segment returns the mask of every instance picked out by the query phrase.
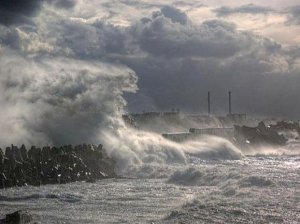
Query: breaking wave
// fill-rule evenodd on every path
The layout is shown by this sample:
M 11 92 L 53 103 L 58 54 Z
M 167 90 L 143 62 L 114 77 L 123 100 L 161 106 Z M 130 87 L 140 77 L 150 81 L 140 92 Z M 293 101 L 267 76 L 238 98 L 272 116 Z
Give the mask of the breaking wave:
M 158 134 L 130 129 L 125 129 L 121 130 L 119 129 L 117 134 L 107 134 L 104 139 L 107 146 L 108 154 L 118 161 L 117 168 L 120 175 L 131 175 L 129 174 L 135 171 L 148 170 L 145 174 L 147 176 L 158 176 L 154 173 L 156 169 L 161 174 L 162 169 L 166 170 L 170 169 L 166 166 L 177 164 L 181 165 L 190 163 L 190 157 L 213 160 L 234 160 L 243 158 L 241 151 L 228 141 L 224 139 L 216 137 L 205 136 L 196 141 L 186 142 L 181 144 L 167 140 Z
M 23 144 L 40 146 L 47 145 L 79 144 L 84 143 L 103 144 L 109 153 L 118 163 L 118 173 L 124 174 L 131 170 L 149 167 L 156 169 L 162 166 L 172 164 L 187 164 L 190 156 L 206 159 L 240 159 L 243 155 L 235 146 L 228 141 L 220 138 L 204 137 L 197 141 L 180 144 L 169 141 L 154 133 L 131 129 L 127 127 L 122 119 L 126 102 L 123 97 L 123 93 L 137 91 L 137 77 L 132 70 L 124 66 L 107 62 L 103 63 L 76 59 L 52 58 L 44 58 L 26 57 L 6 48 L 2 48 L 0 59 L 0 99 L 1 107 L 0 125 L 4 131 L 0 137 L 1 146 L 13 144 L 19 145 Z

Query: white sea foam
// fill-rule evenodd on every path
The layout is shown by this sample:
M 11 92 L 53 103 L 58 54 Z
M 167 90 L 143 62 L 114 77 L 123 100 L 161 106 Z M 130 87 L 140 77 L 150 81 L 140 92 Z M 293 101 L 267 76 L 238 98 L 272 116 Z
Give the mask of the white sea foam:
M 128 174 L 128 170 L 132 171 L 140 168 L 145 169 L 146 165 L 148 170 L 152 167 L 154 169 L 158 169 L 158 172 L 161 172 L 160 169 L 169 165 L 180 164 L 188 164 L 190 156 L 203 159 L 216 160 L 234 160 L 243 158 L 243 155 L 240 150 L 227 140 L 217 137 L 205 136 L 197 140 L 183 143 L 178 143 L 170 141 L 157 134 L 128 128 L 124 127 L 123 129 L 119 129 L 114 132 L 106 133 L 101 136 L 107 148 L 108 154 L 117 160 L 118 170 L 119 174 Z M 153 175 L 154 170 L 150 171 Z

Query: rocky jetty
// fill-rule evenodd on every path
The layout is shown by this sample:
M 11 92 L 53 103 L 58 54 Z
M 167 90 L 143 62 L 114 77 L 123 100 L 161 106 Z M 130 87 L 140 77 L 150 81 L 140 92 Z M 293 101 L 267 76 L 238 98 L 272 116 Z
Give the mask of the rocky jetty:
M 269 127 L 271 127 L 269 128 L 278 132 L 284 132 L 289 131 L 296 132 L 299 136 L 300 134 L 300 126 L 298 122 L 291 122 L 283 121 L 279 121 L 275 124 L 271 124 Z
M 60 184 L 77 181 L 84 181 L 93 182 L 99 179 L 117 177 L 114 171 L 115 163 L 113 159 L 108 157 L 101 145 L 97 146 L 84 144 L 73 147 L 70 145 L 59 147 L 46 147 L 40 148 L 33 146 L 28 150 L 23 144 L 20 148 L 16 146 L 7 147 L 3 152 L 0 148 L 0 188 L 6 188 L 10 187 L 32 185 L 37 186 L 47 184 Z
M 245 145 L 245 144 L 252 145 L 261 145 L 265 144 L 274 145 L 282 145 L 286 144 L 287 140 L 283 135 L 278 133 L 279 127 L 278 130 L 274 124 L 271 128 L 271 126 L 267 126 L 263 123 L 265 122 L 260 122 L 257 127 L 238 126 L 236 125 L 234 126 L 235 130 L 235 139 L 237 140 L 238 144 Z

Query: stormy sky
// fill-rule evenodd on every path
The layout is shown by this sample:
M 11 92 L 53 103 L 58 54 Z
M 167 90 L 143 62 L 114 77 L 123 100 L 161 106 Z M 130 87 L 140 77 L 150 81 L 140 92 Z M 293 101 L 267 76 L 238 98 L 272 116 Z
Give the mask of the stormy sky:
M 227 114 L 227 91 L 232 90 L 233 112 L 253 115 L 300 118 L 300 5 L 298 0 L 255 0 L 251 1 L 221 0 L 163 0 L 145 0 L 141 1 L 131 0 L 1 0 L 0 5 L 0 100 L 1 112 L 0 125 L 12 130 L 23 130 L 18 122 L 22 121 L 22 127 L 28 129 L 33 128 L 35 132 L 43 134 L 43 130 L 60 128 L 55 123 L 64 121 L 68 124 L 81 119 L 86 123 L 94 123 L 95 119 L 82 118 L 96 110 L 103 110 L 110 114 L 115 110 L 121 112 L 138 112 L 150 110 L 169 110 L 174 108 L 191 113 L 206 113 L 206 92 L 211 91 L 213 114 Z M 47 134 L 46 138 L 52 138 L 53 133 Z M 39 106 L 43 112 L 37 112 Z M 76 114 L 72 120 L 70 114 Z M 34 133 L 26 134 L 28 138 Z M 68 116 L 67 122 L 63 116 Z

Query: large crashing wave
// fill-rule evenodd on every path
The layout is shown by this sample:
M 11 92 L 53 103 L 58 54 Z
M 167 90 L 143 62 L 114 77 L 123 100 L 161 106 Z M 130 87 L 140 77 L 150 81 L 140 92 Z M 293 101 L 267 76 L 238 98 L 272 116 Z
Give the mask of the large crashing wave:
M 137 78 L 133 71 L 124 66 L 108 63 L 103 63 L 80 60 L 60 58 L 31 58 L 22 56 L 10 50 L 2 48 L 0 59 L 0 102 L 2 106 L 0 120 L 0 125 L 3 131 L 0 137 L 1 146 L 5 146 L 10 144 L 45 145 L 79 144 L 84 142 L 96 144 L 103 143 L 109 154 L 117 160 L 119 173 L 125 173 L 149 164 L 153 167 L 177 163 L 183 164 L 187 163 L 189 155 L 203 158 L 216 159 L 239 159 L 243 155 L 232 144 L 225 140 L 217 138 L 203 138 L 198 141 L 180 144 L 169 141 L 154 133 L 133 130 L 127 127 L 121 117 L 126 102 L 122 96 L 123 92 L 134 92 L 137 88 L 136 84 Z
M 102 129 L 115 129 L 119 125 L 116 118 L 120 117 L 123 111 L 123 107 L 126 103 L 122 97 L 123 91 L 130 91 L 132 92 L 136 90 L 136 77 L 133 71 L 124 66 L 114 64 L 61 58 L 33 58 L 23 57 L 10 50 L 1 49 L 0 63 L 0 97 L 1 111 L 0 122 L 1 130 L 0 140 L 2 147 L 10 144 L 47 145 L 76 144 L 86 142 L 95 144 L 99 143 L 99 136 Z

